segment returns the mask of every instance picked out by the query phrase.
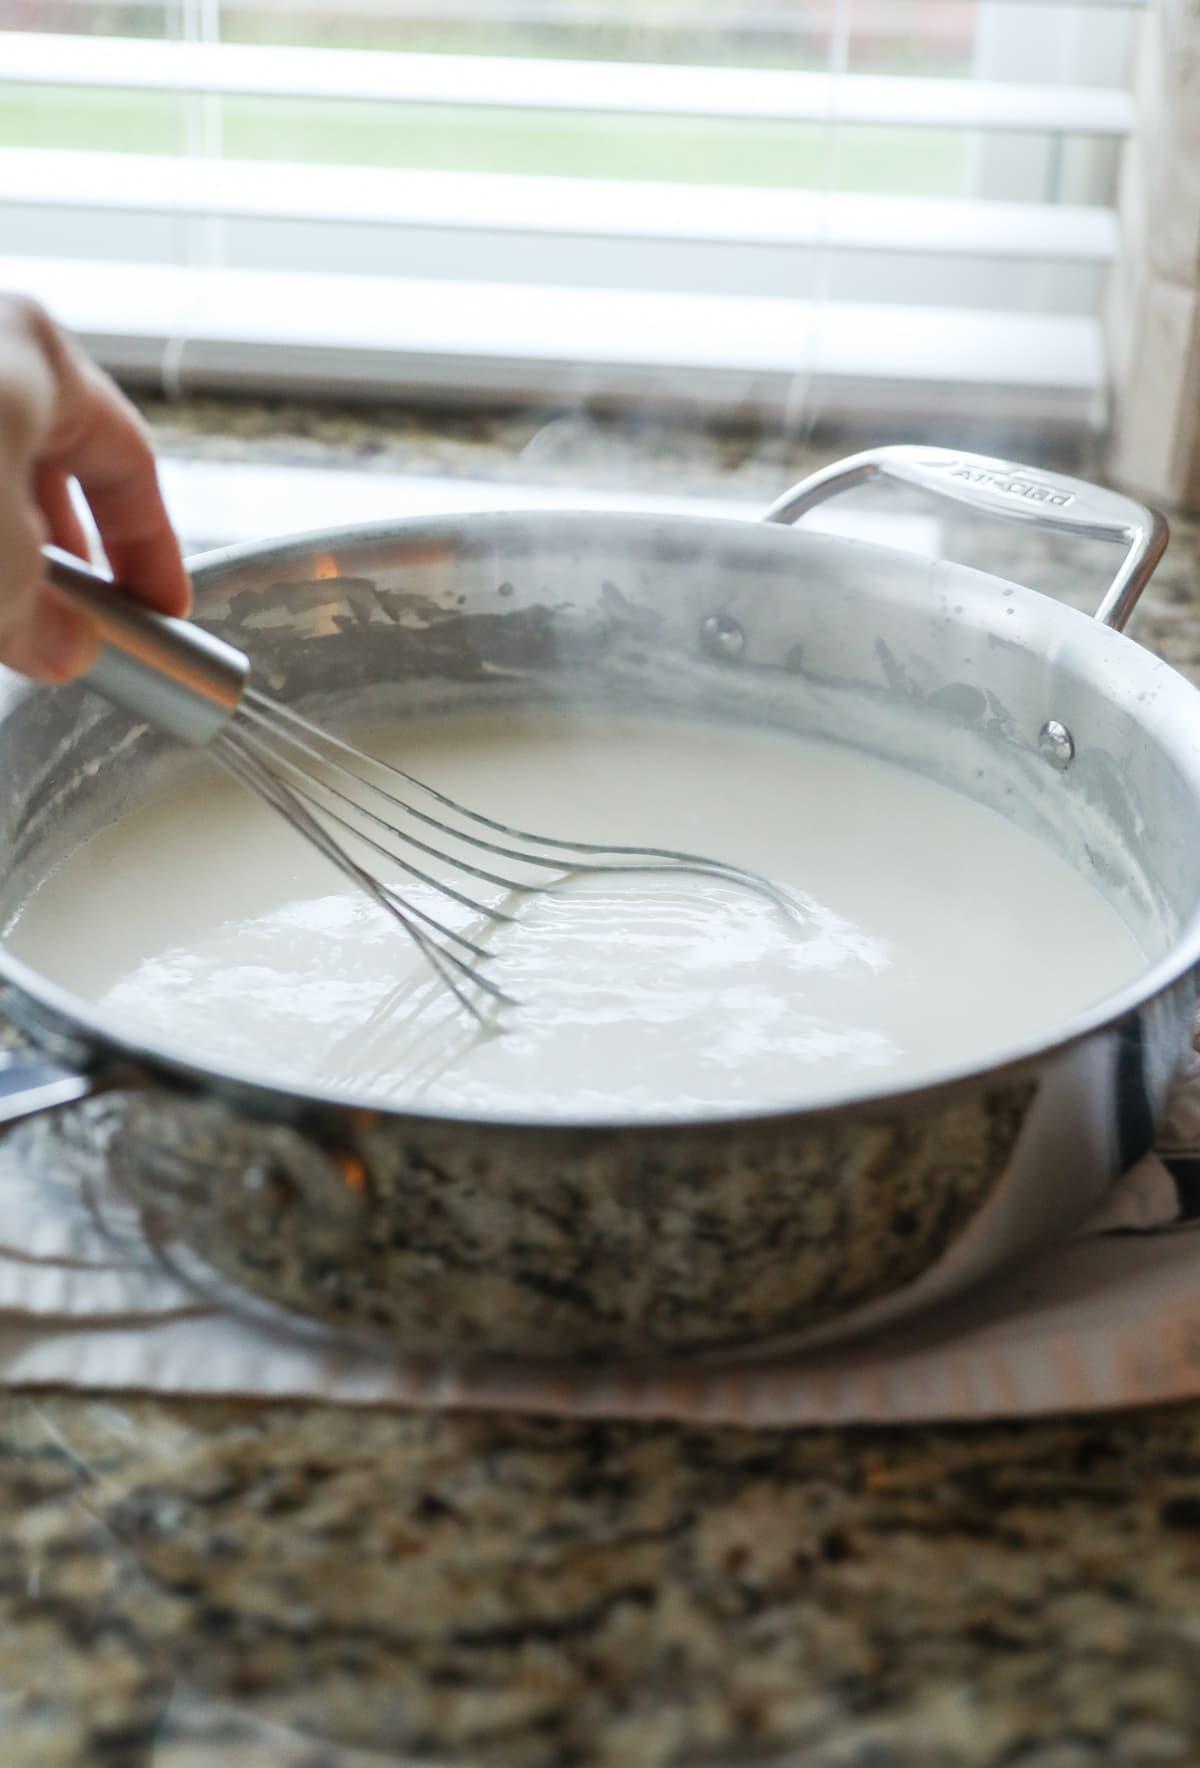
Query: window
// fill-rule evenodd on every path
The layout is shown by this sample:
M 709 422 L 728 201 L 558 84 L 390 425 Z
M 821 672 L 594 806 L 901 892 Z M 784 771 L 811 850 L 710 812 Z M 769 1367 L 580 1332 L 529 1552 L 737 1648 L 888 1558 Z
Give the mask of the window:
M 176 385 L 236 384 L 447 396 L 657 397 L 796 412 L 978 410 L 1073 423 L 1094 412 L 1104 390 L 1098 313 L 1117 234 L 1112 208 L 1118 154 L 1130 121 L 1129 73 L 1138 8 L 1131 0 L 495 0 L 171 0 L 170 4 L 0 0 L 0 282 L 38 291 L 114 369 Z

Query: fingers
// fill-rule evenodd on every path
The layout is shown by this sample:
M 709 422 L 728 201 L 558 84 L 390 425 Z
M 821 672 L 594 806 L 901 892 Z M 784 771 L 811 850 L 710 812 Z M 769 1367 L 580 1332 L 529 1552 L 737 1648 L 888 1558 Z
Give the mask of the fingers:
M 34 497 L 46 525 L 50 539 L 55 545 L 79 558 L 87 559 L 89 552 L 88 540 L 72 499 L 69 479 L 61 468 L 43 463 L 35 468 L 33 482 Z
M 85 536 L 70 499 L 69 479 L 77 478 L 94 515 L 114 576 L 133 593 L 164 613 L 184 614 L 190 609 L 190 587 L 161 494 L 147 430 L 132 405 L 33 301 L 0 295 L 0 661 L 42 680 L 63 681 L 87 668 L 95 653 L 95 636 L 90 621 L 45 582 L 39 549 L 48 537 L 72 553 L 86 555 Z
M 69 523 L 60 511 L 48 522 L 38 505 L 24 493 L 24 476 L 5 467 L 0 474 L 0 662 L 40 681 L 55 683 L 68 680 L 90 668 L 97 645 L 92 621 L 68 605 L 44 583 L 40 546 L 50 534 L 73 547 L 82 538 L 72 510 Z
M 95 656 L 96 636 L 92 621 L 68 604 L 45 584 L 40 546 L 51 536 L 74 551 L 87 550 L 74 511 L 70 509 L 65 480 L 51 492 L 49 513 L 27 493 L 28 474 L 11 466 L 0 452 L 0 662 L 43 682 L 63 682 L 87 670 Z M 10 447 L 14 432 L 7 432 Z
M 52 423 L 40 456 L 43 462 L 78 479 L 94 515 L 114 575 L 128 589 L 162 612 L 179 615 L 188 613 L 192 596 L 178 543 L 163 502 L 148 430 L 131 404 L 98 368 L 84 358 L 70 339 L 41 314 L 39 342 L 54 375 L 56 394 Z
M 19 477 L 6 471 L 0 475 L 0 662 L 40 681 L 67 681 L 87 667 L 95 647 L 92 623 L 66 606 L 42 582 L 42 544 L 48 532 L 35 503 L 26 496 Z
M 61 683 L 87 671 L 96 657 L 97 637 L 93 622 L 43 581 L 39 581 L 23 626 L 14 634 L 1 661 L 34 679 L 49 683 Z M 44 525 L 44 534 L 55 544 L 78 557 L 87 557 L 87 538 L 71 500 L 69 481 L 60 469 L 42 465 L 33 472 L 34 497 Z M 38 574 L 41 579 L 41 560 L 38 554 Z
M 94 622 L 68 602 L 52 586 L 44 585 L 37 590 L 30 613 L 25 622 L 0 649 L 0 662 L 36 681 L 53 685 L 62 684 L 86 673 L 94 662 L 98 646 L 98 636 Z
M 14 646 L 27 648 L 28 632 L 43 576 L 39 549 L 45 537 L 44 523 L 29 493 L 32 464 L 39 443 L 52 422 L 55 395 L 52 371 L 38 351 L 30 347 L 27 310 L 19 301 L 0 299 L 0 661 L 12 661 Z

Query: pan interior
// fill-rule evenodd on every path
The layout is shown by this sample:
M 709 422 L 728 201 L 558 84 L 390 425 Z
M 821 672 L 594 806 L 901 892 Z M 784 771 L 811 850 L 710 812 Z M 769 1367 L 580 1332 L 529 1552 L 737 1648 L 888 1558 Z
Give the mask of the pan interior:
M 624 778 L 637 780 L 636 749 L 695 749 L 701 727 L 733 762 L 717 780 L 693 778 L 687 807 L 646 801 L 619 834 L 707 850 L 738 789 L 764 825 L 762 744 L 826 758 L 815 770 L 883 882 L 936 849 L 938 787 L 972 800 L 985 830 L 997 812 L 1021 839 L 994 856 L 993 873 L 1006 866 L 1014 923 L 993 934 L 1046 969 L 1095 969 L 1076 991 L 1076 1006 L 1090 1006 L 1166 954 L 1188 925 L 1195 898 L 1194 866 L 1157 832 L 1188 803 L 1191 781 L 1153 736 L 1170 683 L 1139 703 L 1127 670 L 1122 695 L 1103 692 L 1089 645 L 1140 665 L 1135 648 L 1023 592 L 937 566 L 813 537 L 725 527 L 681 550 L 668 531 L 644 524 L 535 523 L 491 520 L 488 544 L 466 523 L 442 538 L 367 538 L 335 559 L 338 575 L 317 576 L 318 556 L 235 563 L 201 577 L 201 617 L 250 651 L 262 685 L 335 728 L 425 752 L 420 772 L 438 771 L 438 734 L 476 728 L 574 751 L 579 764 L 597 727 L 624 733 Z M 45 878 L 102 851 L 103 832 L 148 798 L 190 804 L 207 762 L 179 754 L 74 689 L 58 695 L 11 693 L 1 728 L 18 788 L 4 809 L 9 860 L 0 888 L 0 917 L 21 957 L 23 910 Z M 979 880 L 940 863 L 949 968 L 954 937 L 980 919 Z M 1072 871 L 1100 918 L 1091 933 L 1062 913 L 1038 862 Z M 879 1066 L 843 1059 L 816 1090 L 819 1097 L 873 1090 Z M 880 797 L 863 784 L 882 764 L 903 804 L 890 828 L 876 836 Z M 341 1091 L 381 1097 L 357 1051 L 347 1072 L 306 1077 Z M 700 1096 L 695 1110 L 796 1102 L 786 1074 L 765 1097 Z M 567 1117 L 629 1115 L 628 1087 L 621 1098 L 564 1098 Z M 1075 754 L 1062 770 L 1042 734 L 1051 717 L 1068 728 Z M 787 883 L 812 885 L 812 859 L 799 845 Z M 472 1108 L 459 1083 L 422 1103 Z M 498 808 L 504 781 L 480 782 L 481 808 Z M 736 992 L 718 1024 L 736 1045 Z M 778 875 L 790 866 L 769 843 L 761 861 Z M 555 1114 L 553 1096 L 525 1100 L 531 1115 Z M 173 1045 L 166 1025 L 140 1029 L 147 1042 Z M 242 1050 L 228 1064 L 263 1073 Z M 1065 644 L 1059 621 L 1076 627 L 1077 648 Z M 661 1094 L 633 1101 L 661 1114 Z M 610 900 L 598 906 L 610 916 L 630 909 Z M 743 842 L 732 858 L 755 864 Z

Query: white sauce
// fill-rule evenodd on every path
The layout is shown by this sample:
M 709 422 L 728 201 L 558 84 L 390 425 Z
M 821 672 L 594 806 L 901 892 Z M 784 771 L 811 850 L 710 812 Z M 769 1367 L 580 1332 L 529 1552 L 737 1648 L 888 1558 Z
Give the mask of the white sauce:
M 768 1107 L 874 1090 L 975 1061 L 1040 1035 L 1139 975 L 1145 961 L 1132 935 L 1094 889 L 1044 846 L 956 793 L 851 751 L 775 733 L 685 722 L 504 717 L 432 722 L 368 734 L 371 747 L 477 809 L 549 834 L 689 848 L 756 869 L 803 892 L 803 914 L 794 921 L 758 895 L 698 877 L 575 880 L 556 894 L 519 898 L 520 927 L 487 931 L 493 979 L 522 1002 L 501 1035 L 480 1035 L 446 996 L 406 937 L 268 810 L 213 769 L 132 811 L 73 855 L 36 893 L 9 934 L 16 955 L 101 1008 L 124 1028 L 211 1062 L 426 1108 L 508 1116 L 609 1117 Z

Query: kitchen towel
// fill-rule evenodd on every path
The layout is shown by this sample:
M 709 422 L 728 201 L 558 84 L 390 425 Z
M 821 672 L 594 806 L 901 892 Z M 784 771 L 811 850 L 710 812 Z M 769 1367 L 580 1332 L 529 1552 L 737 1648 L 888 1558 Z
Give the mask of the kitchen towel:
M 1182 1087 L 1159 1151 L 1128 1175 L 1081 1234 L 882 1335 L 822 1351 L 767 1350 L 725 1363 L 641 1367 L 483 1366 L 347 1347 L 263 1305 L 198 1289 L 155 1261 L 142 1242 L 136 1219 L 115 1196 L 92 1197 L 84 1210 L 70 1184 L 29 1157 L 29 1146 L 16 1136 L 0 1147 L 0 1384 L 371 1404 L 504 1409 L 567 1415 L 668 1418 L 750 1425 L 848 1424 L 1017 1416 L 1164 1401 L 1200 1395 L 1200 1071 Z

